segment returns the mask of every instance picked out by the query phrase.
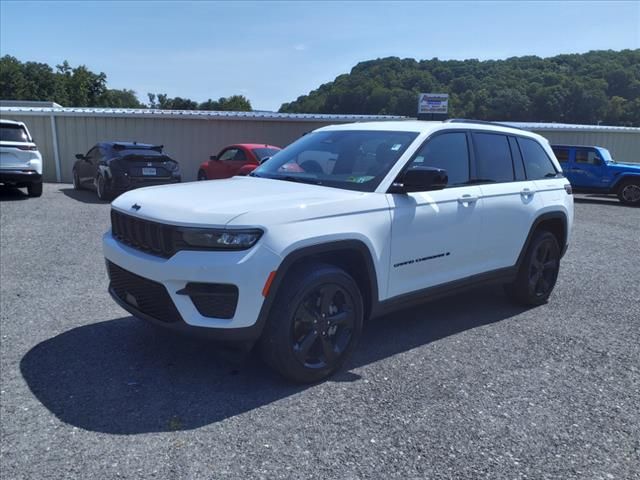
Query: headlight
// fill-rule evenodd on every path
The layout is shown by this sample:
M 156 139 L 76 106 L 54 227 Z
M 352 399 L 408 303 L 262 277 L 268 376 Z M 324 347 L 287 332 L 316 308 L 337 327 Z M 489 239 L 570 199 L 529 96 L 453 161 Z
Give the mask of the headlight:
M 225 250 L 243 250 L 251 248 L 259 239 L 262 235 L 263 231 L 258 229 L 244 230 L 224 230 L 202 229 L 184 229 L 182 232 L 182 237 L 185 243 L 193 247 L 198 247 L 206 249 Z

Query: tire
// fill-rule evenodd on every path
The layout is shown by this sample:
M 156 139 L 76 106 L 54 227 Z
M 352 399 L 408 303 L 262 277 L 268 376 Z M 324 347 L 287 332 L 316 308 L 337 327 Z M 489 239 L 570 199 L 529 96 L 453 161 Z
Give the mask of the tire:
M 109 201 L 112 199 L 112 195 L 109 184 L 106 180 L 102 174 L 98 174 L 95 181 L 96 186 L 96 190 L 98 198 L 103 201 Z
M 363 321 L 363 300 L 359 289 L 353 278 L 342 269 L 326 264 L 308 263 L 287 274 L 280 287 L 266 323 L 260 342 L 260 349 L 266 363 L 287 379 L 301 383 L 312 383 L 326 378 L 341 367 L 354 349 L 361 334 Z
M 73 169 L 72 174 L 73 182 L 73 186 L 74 190 L 80 190 L 81 188 L 78 174 L 76 170 L 77 169 Z
M 628 179 L 630 180 L 623 181 L 619 188 L 617 194 L 619 199 L 623 204 L 627 205 L 636 206 L 640 206 L 640 180 L 632 179 Z
M 560 249 L 556 237 L 551 233 L 545 230 L 538 230 L 534 234 L 514 282 L 505 286 L 505 291 L 509 297 L 519 304 L 526 306 L 537 306 L 546 303 L 556 283 L 559 270 L 560 256 Z
M 40 197 L 42 194 L 43 188 L 43 184 L 40 182 L 35 182 L 28 185 L 27 188 L 28 193 L 29 197 Z
M 206 173 L 202 170 L 199 170 L 197 176 L 197 180 L 200 181 L 208 180 Z

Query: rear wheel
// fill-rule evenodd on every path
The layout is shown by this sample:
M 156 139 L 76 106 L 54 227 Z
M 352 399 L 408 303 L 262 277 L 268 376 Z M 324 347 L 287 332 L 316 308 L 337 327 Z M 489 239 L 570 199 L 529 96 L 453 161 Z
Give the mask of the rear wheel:
M 354 279 L 344 271 L 331 265 L 321 264 L 308 264 L 288 274 L 281 286 L 270 314 L 261 341 L 261 349 L 266 362 L 287 379 L 304 383 L 314 382 L 325 378 L 340 368 L 353 350 L 360 336 L 363 320 L 363 307 L 362 296 Z
M 636 206 L 640 206 L 640 180 L 628 180 L 623 182 L 618 190 L 618 198 L 623 204 Z
M 96 186 L 96 190 L 98 198 L 103 201 L 110 201 L 112 197 L 110 186 L 102 174 L 98 174 L 95 181 Z
M 512 283 L 505 286 L 506 293 L 518 303 L 528 306 L 536 306 L 546 303 L 555 285 L 559 271 L 560 249 L 556 238 L 551 232 L 540 230 L 535 233 L 529 246 L 526 254 L 517 274 L 516 280 Z
M 206 174 L 203 170 L 199 170 L 197 176 L 197 180 L 199 181 L 203 181 L 208 179 Z
M 34 182 L 36 183 L 32 183 L 27 186 L 28 195 L 31 197 L 38 197 L 42 196 L 43 186 L 41 182 Z
M 73 169 L 72 173 L 73 183 L 73 187 L 75 190 L 79 190 L 81 189 L 79 177 L 76 169 Z

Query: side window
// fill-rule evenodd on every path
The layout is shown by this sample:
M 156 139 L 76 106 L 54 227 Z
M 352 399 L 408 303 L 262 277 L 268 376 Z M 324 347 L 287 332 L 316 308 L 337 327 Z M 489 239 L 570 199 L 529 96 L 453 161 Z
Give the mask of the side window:
M 565 148 L 559 148 L 557 147 L 552 149 L 557 159 L 560 163 L 565 163 L 569 161 L 569 149 Z
M 438 135 L 427 142 L 419 151 L 417 155 L 411 163 L 410 167 L 425 166 L 445 169 L 448 173 L 449 185 L 453 186 L 467 183 L 469 180 L 469 154 L 466 134 L 463 132 L 452 132 Z
M 518 141 L 524 160 L 527 178 L 531 180 L 541 179 L 547 177 L 551 177 L 556 176 L 557 172 L 551 160 L 541 145 L 536 141 L 531 139 L 520 137 Z
M 515 175 L 516 180 L 519 181 L 526 180 L 526 176 L 521 152 L 516 140 L 515 137 L 509 137 L 509 143 L 512 155 Z
M 478 180 L 492 182 L 509 182 L 514 180 L 514 170 L 508 138 L 507 136 L 501 134 L 485 133 L 473 133 L 473 139 L 475 152 L 477 176 Z
M 232 159 L 234 161 L 241 161 L 245 162 L 247 160 L 245 152 L 241 149 L 237 149 L 235 154 Z
M 236 154 L 239 150 L 236 148 L 231 148 L 226 150 L 222 153 L 218 159 L 218 160 L 223 161 L 229 161 L 234 159 Z
M 576 163 L 580 163 L 594 165 L 601 165 L 602 161 L 597 151 L 593 150 L 578 149 L 576 152 Z
M 98 147 L 93 147 L 93 148 L 89 150 L 85 157 L 92 163 L 95 163 L 98 159 L 97 157 Z

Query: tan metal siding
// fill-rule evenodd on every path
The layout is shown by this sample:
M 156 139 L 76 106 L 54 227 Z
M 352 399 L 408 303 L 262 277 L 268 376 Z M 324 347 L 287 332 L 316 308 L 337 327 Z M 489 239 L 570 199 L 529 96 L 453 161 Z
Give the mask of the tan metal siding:
M 198 166 L 213 154 L 217 154 L 224 146 L 234 143 L 267 143 L 284 147 L 305 133 L 335 122 L 283 120 L 238 120 L 202 118 L 183 118 L 88 115 L 76 116 L 56 115 L 56 122 L 62 182 L 71 182 L 71 172 L 76 153 L 85 153 L 95 144 L 101 141 L 134 141 L 164 145 L 166 153 L 180 162 L 184 181 L 195 180 Z M 616 160 L 622 162 L 640 162 L 640 134 L 636 132 L 574 132 L 563 130 L 547 130 L 539 129 L 535 132 L 547 137 L 551 143 L 600 145 L 609 149 Z M 23 121 L 28 127 L 43 156 L 45 181 L 56 182 L 56 173 L 50 115 L 34 114 L 22 114 L 11 117 L 3 113 L 3 118 Z
M 163 144 L 165 153 L 180 162 L 184 181 L 195 180 L 199 165 L 213 154 L 217 154 L 224 146 L 234 143 L 266 143 L 285 146 L 300 137 L 303 133 L 325 125 L 321 123 L 239 121 L 154 119 L 134 118 L 58 117 L 58 130 L 62 175 L 62 182 L 71 182 L 71 170 L 77 153 L 85 153 L 93 145 L 101 141 L 115 140 L 120 141 L 136 141 L 144 143 Z

